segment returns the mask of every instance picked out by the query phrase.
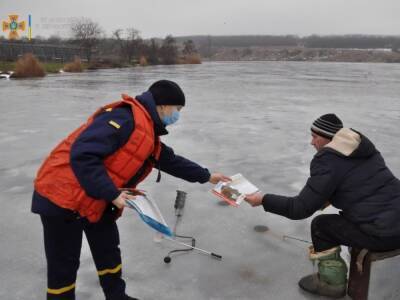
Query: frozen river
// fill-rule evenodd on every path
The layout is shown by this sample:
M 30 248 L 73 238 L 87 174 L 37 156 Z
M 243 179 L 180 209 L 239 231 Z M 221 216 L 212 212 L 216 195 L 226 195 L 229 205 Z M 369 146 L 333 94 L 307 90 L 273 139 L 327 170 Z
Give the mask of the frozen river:
M 314 151 L 310 144 L 309 128 L 312 121 L 321 114 L 333 112 L 342 118 L 346 127 L 353 127 L 368 136 L 382 153 L 394 173 L 400 177 L 399 132 L 400 108 L 400 65 L 383 64 L 253 62 L 249 63 L 205 63 L 201 65 L 151 67 L 52 75 L 34 80 L 0 80 L 0 102 L 2 110 L 0 124 L 0 148 L 1 154 L 0 177 L 0 299 L 40 300 L 45 298 L 46 274 L 40 218 L 30 213 L 32 181 L 41 162 L 50 150 L 69 132 L 80 124 L 99 106 L 118 99 L 122 92 L 133 96 L 142 92 L 154 81 L 163 78 L 177 81 L 186 92 L 187 104 L 177 125 L 170 127 L 170 133 L 163 141 L 174 148 L 177 153 L 196 161 L 212 170 L 218 170 L 230 175 L 241 172 L 265 192 L 295 195 L 307 180 L 308 167 Z M 217 261 L 196 253 L 174 257 L 170 265 L 163 264 L 163 257 L 174 247 L 167 241 L 154 243 L 154 233 L 143 224 L 134 212 L 128 210 L 119 221 L 123 259 L 123 274 L 126 279 L 128 293 L 141 299 L 214 299 L 320 299 L 298 290 L 297 282 L 302 276 L 312 272 L 313 268 L 307 257 L 307 243 L 280 239 L 280 235 L 285 234 L 309 240 L 311 218 L 303 221 L 290 221 L 244 204 L 238 208 L 222 206 L 210 192 L 211 185 L 189 184 L 164 174 L 161 184 L 156 184 L 154 173 L 141 187 L 149 192 L 158 203 L 168 223 L 174 225 L 174 213 L 173 206 L 177 188 L 186 191 L 188 195 L 183 221 L 178 228 L 178 233 L 196 236 L 198 246 L 222 254 L 223 260 Z M 399 299 L 400 259 L 395 258 L 374 264 L 370 283 L 370 299 Z M 88 246 L 84 242 L 77 284 L 77 300 L 103 299 Z M 267 225 L 270 229 L 269 233 L 254 232 L 255 225 Z

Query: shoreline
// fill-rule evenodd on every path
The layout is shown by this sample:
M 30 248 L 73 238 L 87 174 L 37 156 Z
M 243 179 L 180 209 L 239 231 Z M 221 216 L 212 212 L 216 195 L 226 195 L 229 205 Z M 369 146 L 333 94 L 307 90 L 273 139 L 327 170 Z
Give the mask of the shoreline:
M 382 63 L 400 63 L 400 52 L 390 51 L 383 49 L 353 49 L 331 48 L 316 48 L 294 47 L 255 47 L 229 48 L 216 48 L 214 54 L 203 60 L 212 61 L 289 61 L 312 62 L 347 62 Z
M 95 62 L 91 65 L 87 63 L 82 63 L 83 66 L 82 71 L 64 71 L 64 66 L 65 68 L 66 63 L 54 62 L 40 62 L 44 69 L 46 74 L 51 74 L 74 73 L 79 73 L 87 71 L 91 71 L 111 69 L 120 69 L 140 67 L 161 66 L 166 64 L 148 64 L 144 65 L 138 64 L 133 65 L 121 64 L 107 64 L 109 63 L 104 64 L 100 62 Z M 0 61 L 0 75 L 9 75 L 14 74 L 15 70 L 16 61 Z M 196 63 L 182 63 L 182 62 L 174 64 L 167 64 L 169 65 L 175 65 L 173 66 L 182 65 L 186 65 L 201 64 L 202 62 Z
M 347 60 L 305 59 L 303 60 L 286 58 L 282 59 L 254 58 L 250 59 L 240 58 L 242 59 L 222 58 L 211 58 L 213 59 L 206 58 L 202 58 L 202 62 L 195 64 L 210 63 L 239 63 L 274 62 L 289 62 L 312 63 L 357 63 L 364 64 L 362 63 L 381 64 L 398 64 L 400 61 L 365 60 Z M 165 65 L 166 64 L 142 65 L 138 64 L 134 65 L 120 65 L 116 66 L 102 65 L 94 67 L 88 67 L 85 62 L 82 72 L 112 69 L 123 69 L 139 67 L 166 66 L 191 65 L 194 64 L 186 63 L 171 64 Z M 67 73 L 82 73 L 80 72 L 68 72 L 63 70 L 65 63 L 50 62 L 48 63 L 41 63 L 45 70 L 46 74 L 51 75 Z M 8 62 L 0 61 L 0 78 L 13 78 L 9 76 L 15 72 L 15 62 Z

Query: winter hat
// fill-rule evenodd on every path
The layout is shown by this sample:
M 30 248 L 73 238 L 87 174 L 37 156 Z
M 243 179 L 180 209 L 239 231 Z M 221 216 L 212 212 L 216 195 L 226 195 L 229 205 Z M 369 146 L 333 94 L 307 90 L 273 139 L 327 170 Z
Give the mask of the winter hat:
M 185 96 L 182 90 L 177 83 L 167 80 L 161 80 L 152 84 L 149 89 L 155 101 L 156 105 L 178 105 L 185 106 Z
M 315 133 L 316 134 L 329 139 L 332 139 L 335 134 L 341 129 L 343 128 L 343 124 L 341 120 L 334 114 L 325 114 L 320 117 L 314 121 L 311 127 L 311 131 Z

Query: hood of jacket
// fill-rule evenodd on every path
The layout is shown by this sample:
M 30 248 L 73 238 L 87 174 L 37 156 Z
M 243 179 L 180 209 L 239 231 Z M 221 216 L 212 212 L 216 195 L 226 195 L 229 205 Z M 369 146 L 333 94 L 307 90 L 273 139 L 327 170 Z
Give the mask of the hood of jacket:
M 366 137 L 359 132 L 353 129 L 347 128 L 343 128 L 336 133 L 331 142 L 324 146 L 317 154 L 321 154 L 327 151 L 333 152 L 341 156 L 352 158 L 366 158 L 374 155 L 377 151 L 373 143 Z

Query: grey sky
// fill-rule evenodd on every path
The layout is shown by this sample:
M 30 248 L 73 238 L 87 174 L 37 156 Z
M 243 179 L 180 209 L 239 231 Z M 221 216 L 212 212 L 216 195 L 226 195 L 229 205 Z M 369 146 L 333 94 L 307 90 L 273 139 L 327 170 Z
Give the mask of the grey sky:
M 134 27 L 140 31 L 143 37 L 163 37 L 169 33 L 176 36 L 201 34 L 222 35 L 253 34 L 296 34 L 300 35 L 321 34 L 349 34 L 354 33 L 400 35 L 400 19 L 398 15 L 400 8 L 400 0 L 246 0 L 204 0 L 200 1 L 184 0 L 116 0 L 112 1 L 78 0 L 59 1 L 55 0 L 33 0 L 29 1 L 11 0 L 0 0 L 0 20 L 6 20 L 9 13 L 16 13 L 26 20 L 28 13 L 32 14 L 33 22 L 33 36 L 38 35 L 48 36 L 53 34 L 68 35 L 68 24 L 71 18 L 85 16 L 97 21 L 109 35 L 116 28 Z

